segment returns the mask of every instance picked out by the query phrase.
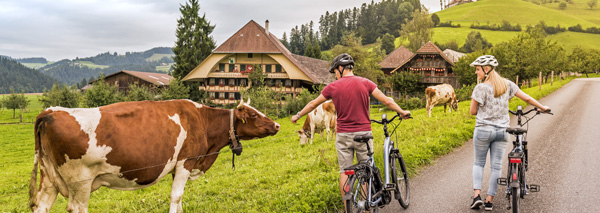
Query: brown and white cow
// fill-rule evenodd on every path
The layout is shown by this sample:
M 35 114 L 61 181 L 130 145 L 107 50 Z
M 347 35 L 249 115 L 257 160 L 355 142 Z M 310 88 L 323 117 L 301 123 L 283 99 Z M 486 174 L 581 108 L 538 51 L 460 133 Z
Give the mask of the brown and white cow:
M 250 100 L 245 104 L 242 100 L 237 108 L 232 110 L 211 108 L 188 100 L 159 101 L 150 101 L 118 103 L 97 108 L 72 108 L 52 107 L 45 110 L 37 117 L 35 127 L 35 158 L 30 185 L 30 206 L 33 212 L 49 212 L 58 194 L 68 197 L 67 210 L 71 212 L 86 212 L 91 193 L 102 186 L 122 190 L 135 190 L 153 185 L 168 174 L 172 172 L 173 180 L 171 195 L 170 212 L 182 212 L 182 198 L 187 180 L 193 180 L 204 174 L 215 161 L 221 149 L 230 144 L 230 127 L 233 120 L 239 139 L 246 140 L 274 135 L 279 131 L 280 125 L 249 105 Z M 40 189 L 36 190 L 37 168 L 39 163 L 40 173 Z
M 426 109 L 429 117 L 431 117 L 431 112 L 434 106 L 440 104 L 444 104 L 444 112 L 446 112 L 447 105 L 450 105 L 451 108 L 448 110 L 451 112 L 453 108 L 455 111 L 458 110 L 458 101 L 455 94 L 454 90 L 452 86 L 448 84 L 442 84 L 440 85 L 432 86 L 428 87 L 425 91 L 426 97 Z
M 329 142 L 330 132 L 332 136 L 335 134 L 337 121 L 337 116 L 334 105 L 332 101 L 327 101 L 320 105 L 315 109 L 306 115 L 306 119 L 303 126 L 301 130 L 297 131 L 299 133 L 300 143 L 305 144 L 310 141 L 311 145 L 313 141 L 314 134 L 318 133 L 321 134 L 321 138 L 323 138 L 323 132 L 326 131 L 327 136 L 327 140 Z

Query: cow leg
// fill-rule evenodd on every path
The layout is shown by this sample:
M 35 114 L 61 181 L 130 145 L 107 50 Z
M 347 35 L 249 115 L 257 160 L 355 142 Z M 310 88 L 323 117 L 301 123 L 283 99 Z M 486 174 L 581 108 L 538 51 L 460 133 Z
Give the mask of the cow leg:
M 170 208 L 169 212 L 172 213 L 179 213 L 183 212 L 182 205 L 182 198 L 183 196 L 186 183 L 190 175 L 190 171 L 186 170 L 183 166 L 184 161 L 180 161 L 178 164 L 174 177 L 172 185 L 171 198 Z
M 47 176 L 43 168 L 40 168 L 40 188 L 36 195 L 35 194 L 37 201 L 32 208 L 33 212 L 49 212 L 52 206 L 56 199 L 58 191 L 54 185 Z
M 67 184 L 68 192 L 69 194 L 67 206 L 67 211 L 73 213 L 77 213 L 82 212 L 87 213 L 87 209 L 89 202 L 93 181 L 93 179 L 84 179 L 85 180 L 78 181 L 76 180 L 72 182 Z
M 316 133 L 315 132 L 315 127 L 312 123 L 310 126 L 311 130 L 310 144 L 314 143 L 313 142 L 313 138 Z
M 447 108 L 447 104 L 444 104 L 444 113 L 446 113 Z

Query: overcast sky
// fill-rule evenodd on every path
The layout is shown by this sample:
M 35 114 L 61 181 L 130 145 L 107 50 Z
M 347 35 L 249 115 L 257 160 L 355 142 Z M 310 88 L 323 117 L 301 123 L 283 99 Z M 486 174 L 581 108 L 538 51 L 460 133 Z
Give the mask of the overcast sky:
M 107 52 L 122 54 L 126 52 L 141 52 L 156 47 L 174 47 L 176 22 L 180 16 L 179 7 L 187 0 L 7 0 L 0 0 L 0 54 L 16 58 L 43 57 L 51 61 L 88 57 Z M 357 7 L 364 3 L 370 3 L 370 0 L 304 0 L 298 1 L 276 0 L 256 0 L 250 1 L 218 0 L 200 1 L 200 11 L 216 27 L 212 34 L 218 46 L 252 19 L 263 26 L 266 19 L 270 21 L 270 31 L 280 38 L 286 31 L 288 35 L 292 27 L 313 21 L 318 22 L 319 17 L 327 11 L 333 12 L 348 8 Z M 420 0 L 431 12 L 440 11 L 439 0 Z

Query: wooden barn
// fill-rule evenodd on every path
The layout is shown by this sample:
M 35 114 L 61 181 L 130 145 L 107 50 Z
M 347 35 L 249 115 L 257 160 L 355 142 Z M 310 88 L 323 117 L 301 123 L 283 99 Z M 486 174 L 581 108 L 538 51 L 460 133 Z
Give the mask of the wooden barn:
M 108 84 L 114 85 L 122 92 L 126 94 L 129 90 L 131 85 L 137 82 L 138 85 L 146 87 L 150 89 L 155 88 L 163 88 L 168 87 L 170 81 L 174 79 L 173 77 L 163 73 L 156 73 L 133 71 L 124 70 L 105 76 L 104 81 Z M 89 88 L 94 81 L 92 81 L 85 87 L 83 89 Z
M 454 60 L 451 59 L 445 54 L 435 45 L 431 42 L 428 42 L 414 53 L 402 46 L 390 53 L 380 64 L 381 67 L 385 74 L 391 75 L 396 72 L 401 72 L 417 74 L 424 76 L 420 82 L 424 84 L 438 84 L 447 83 L 456 88 L 460 88 L 457 78 L 453 73 L 452 68 L 454 65 Z

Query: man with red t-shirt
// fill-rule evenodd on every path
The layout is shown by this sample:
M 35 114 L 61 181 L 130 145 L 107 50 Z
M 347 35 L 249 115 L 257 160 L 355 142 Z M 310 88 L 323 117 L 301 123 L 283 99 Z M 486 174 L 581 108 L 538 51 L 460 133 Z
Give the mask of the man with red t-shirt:
M 353 75 L 353 70 L 354 62 L 352 58 L 349 54 L 343 53 L 334 58 L 329 73 L 335 73 L 337 80 L 327 85 L 318 97 L 307 104 L 304 108 L 291 118 L 291 122 L 294 123 L 299 119 L 313 110 L 318 106 L 327 100 L 332 99 L 337 113 L 337 121 L 336 146 L 340 171 L 340 190 L 342 197 L 344 196 L 343 185 L 347 179 L 347 175 L 344 174 L 344 169 L 352 165 L 355 151 L 358 162 L 368 160 L 366 144 L 353 141 L 355 135 L 361 135 L 371 132 L 371 126 L 369 114 L 369 100 L 370 94 L 385 105 L 385 106 L 401 115 L 404 118 L 410 118 L 410 112 L 402 110 L 391 98 L 387 97 L 378 89 L 376 84 L 365 78 Z M 371 139 L 368 146 L 373 147 Z

